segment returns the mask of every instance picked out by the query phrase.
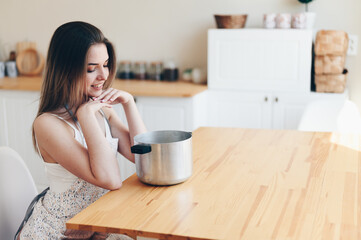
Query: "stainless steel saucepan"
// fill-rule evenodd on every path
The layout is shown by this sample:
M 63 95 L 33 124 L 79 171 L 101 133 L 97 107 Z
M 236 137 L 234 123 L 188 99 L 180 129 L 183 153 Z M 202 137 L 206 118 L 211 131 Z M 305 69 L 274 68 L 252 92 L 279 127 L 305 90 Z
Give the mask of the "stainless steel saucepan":
M 146 184 L 157 185 L 171 185 L 183 182 L 189 178 L 192 174 L 193 163 L 192 146 L 192 133 L 181 131 L 165 130 L 167 131 L 156 131 L 148 132 L 135 136 L 134 139 L 135 145 L 131 147 L 131 150 L 135 155 L 136 172 L 139 179 Z

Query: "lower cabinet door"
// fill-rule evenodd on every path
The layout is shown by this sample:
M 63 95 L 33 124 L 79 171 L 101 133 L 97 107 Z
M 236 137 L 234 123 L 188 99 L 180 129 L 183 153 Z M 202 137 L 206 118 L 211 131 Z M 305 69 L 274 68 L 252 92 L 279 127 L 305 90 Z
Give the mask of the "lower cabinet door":
M 41 191 L 48 186 L 48 181 L 46 177 L 43 161 L 36 152 L 33 146 L 32 137 L 32 125 L 37 113 L 40 95 L 39 92 L 23 91 L 7 91 L 0 91 L 1 113 L 1 128 L 0 132 L 1 138 L 1 145 L 9 146 L 17 152 L 21 156 L 28 168 L 34 180 L 39 191 Z
M 140 113 L 146 126 L 149 131 L 162 130 L 171 130 L 192 131 L 193 112 L 192 111 L 192 98 L 179 98 L 157 97 L 137 97 L 137 105 Z
M 324 100 L 329 100 L 331 103 L 335 101 L 342 103 L 348 98 L 348 92 L 346 91 L 340 94 L 334 93 L 318 93 L 314 92 L 304 93 L 275 93 L 271 96 L 272 108 L 272 129 L 297 129 L 305 109 L 306 109 L 307 105 L 313 101 Z
M 117 153 L 117 158 L 120 170 L 120 172 L 122 180 L 123 181 L 132 175 L 136 172 L 135 168 L 135 164 L 130 161 L 121 155 L 122 154 Z M 116 104 L 118 105 L 114 105 L 113 108 L 122 122 L 125 126 L 128 126 L 125 113 L 123 108 L 121 104 Z
M 304 94 L 276 94 L 271 96 L 272 106 L 272 129 L 297 129 L 298 125 L 303 113 L 306 106 L 310 98 Z
M 230 127 L 253 128 L 271 128 L 272 105 L 270 101 L 270 96 L 265 93 L 252 93 L 236 91 L 222 91 L 208 90 L 208 114 L 207 125 L 215 127 Z

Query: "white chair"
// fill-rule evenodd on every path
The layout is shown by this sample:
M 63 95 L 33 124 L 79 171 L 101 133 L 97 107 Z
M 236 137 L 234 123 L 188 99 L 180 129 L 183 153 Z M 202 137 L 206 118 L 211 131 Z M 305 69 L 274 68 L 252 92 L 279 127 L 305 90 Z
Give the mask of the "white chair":
M 305 131 L 331 132 L 354 133 L 361 134 L 361 116 L 358 108 L 355 103 L 349 100 L 342 101 L 322 100 L 318 100 L 312 102 L 307 105 L 299 123 L 298 130 Z
M 34 197 L 38 194 L 36 186 L 32 177 L 28 169 L 20 155 L 15 151 L 8 147 L 1 146 L 0 149 L 0 219 L 0 239 L 14 239 L 14 236 L 24 217 L 27 209 Z

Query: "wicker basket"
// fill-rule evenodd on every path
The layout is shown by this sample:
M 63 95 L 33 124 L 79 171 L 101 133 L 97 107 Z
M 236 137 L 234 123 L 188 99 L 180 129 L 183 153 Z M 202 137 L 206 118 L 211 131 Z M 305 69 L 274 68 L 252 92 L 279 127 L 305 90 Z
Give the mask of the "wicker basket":
M 247 15 L 245 14 L 241 14 L 243 15 L 214 15 L 216 21 L 217 27 L 218 28 L 235 29 L 240 28 L 244 28 L 247 19 Z
M 345 63 L 345 56 L 322 55 L 316 55 L 315 58 L 315 74 L 319 75 L 320 74 L 342 74 L 344 69 Z
M 342 56 L 346 55 L 348 46 L 348 35 L 347 33 L 343 31 L 329 30 L 322 30 L 317 33 L 315 43 L 315 54 L 318 55 L 342 55 Z
M 343 93 L 345 89 L 346 83 L 347 71 L 346 68 L 342 74 L 333 74 L 315 75 L 316 92 L 340 93 Z

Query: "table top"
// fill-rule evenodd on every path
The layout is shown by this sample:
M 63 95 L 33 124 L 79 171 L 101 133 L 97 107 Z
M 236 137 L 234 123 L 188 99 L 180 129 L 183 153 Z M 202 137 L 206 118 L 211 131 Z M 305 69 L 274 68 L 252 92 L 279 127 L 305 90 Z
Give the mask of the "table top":
M 330 133 L 303 132 L 287 130 L 267 130 L 224 128 L 199 128 L 193 134 L 193 158 L 194 164 L 193 175 L 184 183 L 167 187 L 148 186 L 140 182 L 135 174 L 126 180 L 120 189 L 108 193 L 67 222 L 67 228 L 126 234 L 133 237 L 137 236 L 170 239 L 361 239 L 361 188 L 360 181 L 361 173 L 360 136 Z
M 163 97 L 191 97 L 208 89 L 206 84 L 195 84 L 190 82 L 182 81 L 168 82 L 164 81 L 142 80 L 126 80 L 114 79 L 112 87 L 126 91 L 130 93 L 134 96 L 140 96 Z M 4 78 L 0 78 L 0 89 L 7 90 L 34 91 L 40 91 L 42 83 L 42 77 L 29 77 L 19 76 L 21 77 L 13 78 L 6 77 Z

